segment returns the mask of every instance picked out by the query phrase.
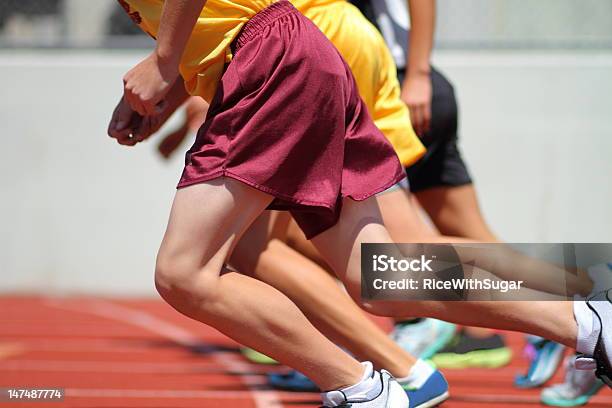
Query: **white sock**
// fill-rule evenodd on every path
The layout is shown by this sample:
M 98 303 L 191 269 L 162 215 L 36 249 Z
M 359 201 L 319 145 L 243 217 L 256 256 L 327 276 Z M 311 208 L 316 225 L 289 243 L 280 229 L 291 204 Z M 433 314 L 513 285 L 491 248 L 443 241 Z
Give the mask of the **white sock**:
M 408 376 L 401 378 L 396 378 L 399 383 L 403 386 L 407 386 L 412 389 L 420 389 L 431 376 L 435 372 L 435 368 L 425 361 L 421 359 L 418 359 L 409 372 Z
M 601 325 L 598 319 L 593 316 L 593 311 L 588 306 L 585 301 L 574 301 L 573 309 L 578 328 L 577 344 L 576 349 L 578 352 L 589 356 L 593 356 L 594 352 L 599 336 L 601 329 Z
M 373 368 L 372 363 L 368 362 L 361 363 L 364 367 L 364 374 L 359 382 L 351 386 L 338 390 L 321 393 L 321 397 L 324 405 L 327 406 L 334 407 L 339 405 L 349 399 L 356 400 L 369 400 L 374 398 L 381 393 L 382 383 L 378 373 Z

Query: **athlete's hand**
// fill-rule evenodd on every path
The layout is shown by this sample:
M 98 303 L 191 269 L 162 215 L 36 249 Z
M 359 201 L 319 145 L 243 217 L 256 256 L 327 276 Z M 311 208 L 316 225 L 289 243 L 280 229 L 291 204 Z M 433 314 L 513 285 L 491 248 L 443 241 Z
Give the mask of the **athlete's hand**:
M 136 140 L 137 143 L 143 141 L 147 139 L 152 135 L 156 133 L 167 120 L 163 112 L 158 114 L 145 116 L 141 118 L 140 122 L 135 124 L 136 125 L 133 130 L 133 136 Z
M 154 115 L 142 116 L 137 112 L 133 110 L 123 97 L 119 102 L 113 113 L 108 129 L 109 136 L 116 139 L 119 144 L 127 146 L 132 146 L 146 139 L 157 131 L 167 119 L 168 115 L 164 112 Z
M 432 94 L 432 85 L 430 77 L 428 73 L 419 73 L 407 76 L 403 83 L 401 95 L 402 100 L 407 104 L 410 112 L 410 116 L 413 127 L 418 135 L 421 137 L 430 129 Z
M 136 141 L 133 136 L 133 128 L 142 118 L 139 114 L 132 109 L 123 96 L 114 110 L 109 124 L 107 133 L 111 137 L 117 140 L 118 143 L 122 145 L 132 146 L 136 144 Z
M 155 52 L 154 52 L 138 64 L 125 75 L 123 79 L 124 85 L 124 98 L 133 110 L 137 112 L 142 116 L 158 114 L 164 109 L 164 99 L 179 76 L 177 63 L 161 61 Z

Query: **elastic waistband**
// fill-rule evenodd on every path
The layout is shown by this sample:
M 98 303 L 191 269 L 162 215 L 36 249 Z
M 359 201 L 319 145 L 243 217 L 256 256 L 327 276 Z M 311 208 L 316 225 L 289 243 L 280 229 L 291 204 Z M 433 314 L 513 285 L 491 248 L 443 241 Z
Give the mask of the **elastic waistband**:
M 261 33 L 264 28 L 279 18 L 285 15 L 298 12 L 296 8 L 287 0 L 281 0 L 274 3 L 257 13 L 245 24 L 232 43 L 232 51 L 235 53 L 244 45 L 249 41 Z

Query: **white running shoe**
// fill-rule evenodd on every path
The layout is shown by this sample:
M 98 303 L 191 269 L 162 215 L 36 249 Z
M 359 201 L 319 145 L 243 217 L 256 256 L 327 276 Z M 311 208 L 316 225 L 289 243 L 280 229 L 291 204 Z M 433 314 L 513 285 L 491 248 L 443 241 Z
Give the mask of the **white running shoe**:
M 596 394 L 603 386 L 603 382 L 596 377 L 594 370 L 577 370 L 575 366 L 575 362 L 574 358 L 570 357 L 567 362 L 565 380 L 563 383 L 553 385 L 544 389 L 541 394 L 541 400 L 544 404 L 552 406 L 569 407 L 577 406 L 586 404 L 592 396 Z
M 577 347 L 579 354 L 576 360 L 576 369 L 583 370 L 595 369 L 595 374 L 599 378 L 612 389 L 612 288 L 592 296 L 585 302 L 575 302 L 574 305 L 575 316 L 579 327 L 578 334 L 578 343 Z
M 327 392 L 322 394 L 324 405 L 320 408 L 409 408 L 409 399 L 404 390 L 389 372 L 383 370 L 379 371 L 372 371 L 373 378 L 377 378 L 376 385 L 380 391 L 374 396 L 369 398 L 363 394 L 349 397 L 341 390 Z

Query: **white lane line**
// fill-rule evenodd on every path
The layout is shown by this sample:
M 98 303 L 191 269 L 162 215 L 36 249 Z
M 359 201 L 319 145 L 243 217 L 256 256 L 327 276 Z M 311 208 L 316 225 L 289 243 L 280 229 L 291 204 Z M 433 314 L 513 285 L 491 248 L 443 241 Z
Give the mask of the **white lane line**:
M 183 398 L 222 398 L 231 399 L 246 398 L 250 396 L 250 391 L 226 390 L 153 390 L 131 389 L 85 389 L 81 388 L 77 389 L 71 388 L 65 390 L 67 397 L 90 398 L 174 398 L 178 399 Z M 307 401 L 311 401 L 315 404 L 319 402 L 316 394 L 308 393 L 290 392 L 285 395 L 294 401 L 302 400 Z M 264 393 L 273 393 L 276 391 L 261 391 Z
M 228 391 L 206 390 L 151 390 L 129 389 L 72 389 L 70 388 L 65 390 L 66 396 L 71 397 L 94 398 L 181 398 L 189 399 L 224 398 L 249 398 L 251 391 Z
M 265 376 L 241 375 L 241 378 L 244 384 L 252 391 L 257 407 L 271 407 L 282 408 L 283 405 L 275 391 L 262 391 L 257 388 L 267 384 Z M 215 353 L 215 357 L 219 362 L 227 367 L 230 371 L 243 372 L 249 372 L 250 366 L 239 359 L 235 354 L 225 353 Z
M 17 355 L 22 354 L 25 350 L 24 346 L 20 343 L 6 342 L 0 342 L 0 360 L 2 360 Z
M 42 372 L 47 371 L 54 372 L 109 373 L 171 373 L 194 374 L 206 373 L 213 374 L 219 374 L 229 371 L 219 367 L 219 363 L 197 364 L 148 363 L 134 362 L 81 361 L 55 360 L 9 360 L 7 361 L 0 361 L 0 370 L 5 371 L 35 371 Z
M 142 353 L 151 353 L 153 352 L 142 347 L 148 345 L 144 342 L 132 341 L 112 341 L 103 339 L 97 340 L 42 339 L 20 338 L 12 337 L 4 339 L 10 342 L 17 343 L 29 352 L 34 351 L 77 353 L 82 352 L 92 352 L 101 353 L 105 352 L 120 353 L 129 353 L 133 354 Z M 0 342 L 0 351 L 3 345 Z
M 100 299 L 80 301 L 77 308 L 58 299 L 50 299 L 45 302 L 52 307 L 73 311 L 83 312 L 130 324 L 169 339 L 183 346 L 190 347 L 201 343 L 201 339 L 184 329 L 141 310 L 135 309 Z M 276 392 L 272 391 L 262 391 L 254 388 L 264 382 L 258 377 L 246 374 L 240 374 L 239 376 L 244 385 L 248 387 L 257 408 L 284 408 Z M 231 371 L 244 368 L 248 366 L 225 353 L 211 353 L 214 359 Z
M 207 373 L 214 374 L 221 374 L 229 372 L 238 374 L 245 371 L 252 372 L 259 374 L 266 374 L 265 368 L 236 366 L 232 369 L 227 367 L 223 368 L 219 367 L 220 362 L 184 363 L 157 363 L 137 362 L 91 361 L 51 360 L 25 360 L 19 359 L 15 360 L 0 361 L 0 371 L 32 371 L 71 372 L 108 373 L 106 372 L 123 373 L 135 372 L 142 373 L 172 373 L 195 374 Z

